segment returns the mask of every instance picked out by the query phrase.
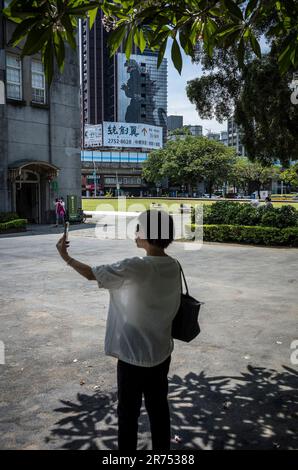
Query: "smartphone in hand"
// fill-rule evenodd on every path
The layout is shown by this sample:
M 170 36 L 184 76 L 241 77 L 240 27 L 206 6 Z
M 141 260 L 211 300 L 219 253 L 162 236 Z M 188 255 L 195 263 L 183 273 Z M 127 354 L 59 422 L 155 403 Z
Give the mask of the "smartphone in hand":
M 65 222 L 64 226 L 64 230 L 65 240 L 68 241 L 69 226 L 69 222 Z

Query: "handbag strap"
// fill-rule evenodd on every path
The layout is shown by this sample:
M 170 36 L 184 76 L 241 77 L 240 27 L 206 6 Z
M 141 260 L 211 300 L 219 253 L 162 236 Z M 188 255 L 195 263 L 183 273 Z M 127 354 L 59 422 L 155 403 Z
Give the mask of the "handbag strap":
M 184 284 L 186 291 L 186 295 L 189 295 L 189 292 L 188 287 L 184 273 L 184 272 L 180 263 L 176 258 L 176 260 L 180 268 L 181 278 L 181 292 L 183 292 L 182 279 L 183 277 Z

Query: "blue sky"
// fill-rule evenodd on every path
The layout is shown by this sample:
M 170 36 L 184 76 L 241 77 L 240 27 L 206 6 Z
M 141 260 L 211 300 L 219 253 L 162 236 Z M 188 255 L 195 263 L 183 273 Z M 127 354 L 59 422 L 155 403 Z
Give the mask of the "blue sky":
M 168 60 L 168 115 L 183 115 L 184 119 L 184 125 L 190 124 L 195 125 L 199 124 L 203 126 L 203 134 L 207 133 L 207 129 L 218 132 L 222 130 L 226 130 L 226 123 L 221 124 L 214 120 L 203 120 L 199 117 L 194 105 L 191 104 L 186 95 L 186 90 L 187 81 L 198 77 L 203 74 L 200 66 L 192 63 L 190 58 L 183 53 L 183 68 L 180 76 L 172 63 L 171 56 L 171 44 L 168 44 L 165 55 Z

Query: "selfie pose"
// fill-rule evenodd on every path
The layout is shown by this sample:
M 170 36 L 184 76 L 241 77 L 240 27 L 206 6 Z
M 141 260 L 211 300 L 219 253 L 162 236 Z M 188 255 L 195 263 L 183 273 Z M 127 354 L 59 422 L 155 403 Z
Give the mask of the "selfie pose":
M 174 225 L 172 217 L 163 211 L 149 210 L 140 214 L 136 228 L 135 240 L 137 247 L 146 250 L 146 256 L 128 258 L 116 263 L 91 267 L 76 260 L 68 254 L 69 243 L 65 233 L 56 246 L 61 256 L 67 264 L 88 280 L 96 280 L 99 287 L 109 289 L 110 301 L 106 328 L 105 353 L 118 359 L 117 368 L 118 400 L 118 450 L 133 451 L 137 449 L 138 418 L 139 418 L 143 395 L 150 422 L 153 450 L 162 451 L 169 450 L 171 438 L 168 399 L 168 375 L 173 347 L 173 341 L 171 333 L 172 323 L 180 304 L 181 292 L 180 265 L 176 260 L 166 254 L 165 250 L 174 239 Z

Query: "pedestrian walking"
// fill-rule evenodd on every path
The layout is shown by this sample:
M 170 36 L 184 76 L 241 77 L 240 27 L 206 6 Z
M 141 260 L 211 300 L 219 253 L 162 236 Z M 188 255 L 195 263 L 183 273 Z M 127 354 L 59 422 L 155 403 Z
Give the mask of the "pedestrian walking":
M 63 200 L 63 198 L 57 199 L 56 197 L 55 203 L 55 207 L 56 223 L 55 227 L 58 227 L 60 220 L 62 224 L 64 224 L 65 218 L 65 204 Z
M 168 402 L 168 375 L 174 343 L 171 335 L 172 323 L 180 304 L 181 290 L 180 267 L 177 260 L 166 254 L 165 250 L 174 239 L 174 226 L 173 217 L 161 210 L 149 210 L 139 215 L 136 229 L 135 240 L 137 247 L 145 250 L 146 256 L 128 258 L 118 262 L 91 267 L 76 260 L 68 255 L 69 243 L 64 236 L 59 240 L 56 246 L 65 262 L 88 280 L 96 280 L 99 287 L 108 289 L 110 294 L 110 302 L 106 328 L 105 347 L 105 354 L 117 358 L 118 413 L 118 448 L 122 451 L 135 451 L 137 447 L 138 422 L 143 395 L 150 422 L 153 451 L 166 451 L 170 449 L 171 434 L 170 429 L 170 418 Z

